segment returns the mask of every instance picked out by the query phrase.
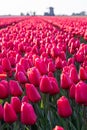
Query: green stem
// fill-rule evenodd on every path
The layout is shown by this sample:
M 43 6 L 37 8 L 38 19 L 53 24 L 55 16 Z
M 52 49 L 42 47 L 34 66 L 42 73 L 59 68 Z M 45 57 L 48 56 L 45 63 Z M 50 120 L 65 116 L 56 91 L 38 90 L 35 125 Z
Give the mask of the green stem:
M 83 106 L 83 120 L 84 130 L 86 130 L 87 128 L 87 119 L 86 112 L 87 114 L 86 109 L 86 108 L 87 107 Z

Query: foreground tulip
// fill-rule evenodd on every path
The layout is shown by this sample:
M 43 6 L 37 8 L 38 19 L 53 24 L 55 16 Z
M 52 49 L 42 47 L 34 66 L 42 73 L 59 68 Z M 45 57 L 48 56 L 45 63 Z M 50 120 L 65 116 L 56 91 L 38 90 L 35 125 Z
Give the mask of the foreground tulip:
M 64 130 L 64 128 L 60 126 L 54 126 L 56 127 L 52 130 Z
M 16 121 L 17 120 L 17 116 L 14 109 L 11 104 L 10 104 L 7 102 L 5 102 L 4 107 L 4 121 L 8 123 L 12 123 Z
M 14 80 L 10 80 L 9 83 L 10 91 L 11 95 L 16 96 L 21 96 L 23 92 L 21 87 L 18 82 Z
M 41 97 L 37 89 L 33 84 L 27 84 L 29 83 L 25 84 L 26 89 L 26 93 L 29 100 L 33 102 L 37 102 L 41 100 Z
M 23 102 L 21 106 L 21 122 L 24 124 L 28 125 L 32 125 L 36 123 L 37 117 L 35 113 L 34 109 L 31 104 L 24 102 Z
M 64 117 L 62 118 L 66 118 L 72 115 L 72 109 L 68 100 L 65 96 L 60 97 L 57 101 L 57 108 L 59 116 Z
M 76 84 L 75 93 L 75 99 L 77 103 L 83 104 L 87 103 L 87 84 L 85 82 L 81 81 Z
M 11 104 L 13 107 L 16 113 L 19 113 L 21 109 L 21 102 L 19 98 L 17 97 L 11 97 Z

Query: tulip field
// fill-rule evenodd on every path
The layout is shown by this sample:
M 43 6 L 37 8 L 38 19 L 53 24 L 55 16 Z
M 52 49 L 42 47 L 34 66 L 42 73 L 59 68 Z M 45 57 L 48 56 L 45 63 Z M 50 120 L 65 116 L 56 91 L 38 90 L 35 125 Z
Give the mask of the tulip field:
M 19 17 L 1 17 L 0 20 L 0 130 L 87 130 L 87 17 L 57 16 L 52 17 L 48 16 L 21 16 Z

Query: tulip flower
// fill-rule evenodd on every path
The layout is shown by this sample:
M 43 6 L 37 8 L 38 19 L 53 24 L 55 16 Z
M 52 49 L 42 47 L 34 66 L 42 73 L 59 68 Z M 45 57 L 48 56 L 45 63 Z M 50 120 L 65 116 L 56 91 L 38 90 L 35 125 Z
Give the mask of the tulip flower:
M 73 67 L 71 67 L 70 70 L 70 77 L 73 82 L 76 83 L 79 81 L 78 74 L 75 66 Z
M 40 74 L 39 70 L 35 67 L 30 68 L 27 72 L 27 75 L 29 80 L 31 84 L 34 84 L 37 88 L 39 86 L 40 80 Z
M 24 124 L 28 125 L 32 125 L 36 123 L 37 117 L 34 110 L 33 106 L 31 104 L 24 102 L 23 102 L 21 106 L 21 122 Z
M 20 72 L 17 72 L 16 76 L 17 80 L 21 83 L 25 83 L 29 81 L 28 80 L 24 73 L 22 71 L 18 71 Z
M 80 67 L 79 72 L 79 76 L 81 80 L 87 80 L 87 73 L 85 69 L 86 68 Z
M 76 84 L 75 93 L 75 101 L 78 103 L 83 104 L 87 103 L 87 84 L 85 82 L 81 81 Z
M 17 97 L 11 97 L 11 102 L 10 103 L 13 107 L 16 113 L 19 113 L 21 109 L 21 102 L 19 98 Z
M 41 100 L 41 97 L 37 89 L 33 84 L 27 84 L 29 83 L 25 84 L 26 90 L 26 94 L 29 100 L 33 102 L 37 102 Z
M 2 105 L 0 103 L 0 120 L 4 119 L 3 118 L 4 110 Z
M 72 84 L 69 91 L 70 98 L 76 99 L 75 98 L 75 84 Z
M 58 69 L 62 69 L 63 65 L 62 63 L 62 59 L 59 57 L 57 57 L 55 61 L 55 67 Z
M 52 63 L 54 62 L 49 62 L 48 65 L 48 72 L 55 72 L 55 64 Z
M 21 96 L 23 92 L 21 87 L 18 82 L 14 80 L 10 80 L 9 82 L 10 92 L 12 96 Z
M 5 102 L 4 107 L 4 121 L 8 123 L 12 123 L 16 121 L 17 121 L 17 116 L 14 109 L 12 105 L 7 102 Z
M 60 80 L 61 84 L 61 87 L 64 89 L 69 89 L 72 84 L 73 83 L 71 79 L 67 74 L 63 73 L 62 72 Z
M 38 69 L 42 76 L 43 75 L 48 73 L 48 72 L 46 63 L 44 62 L 45 61 L 38 58 L 36 58 L 35 63 L 35 65 Z
M 60 126 L 54 126 L 56 127 L 52 130 L 64 130 L 64 128 Z
M 42 77 L 40 81 L 40 88 L 41 92 L 46 93 L 50 93 L 50 92 L 52 89 L 52 85 L 51 85 L 49 77 L 46 75 L 42 76 Z
M 7 98 L 9 94 L 8 91 L 7 87 L 2 83 L 0 83 L 0 98 L 3 99 Z
M 60 97 L 57 101 L 57 110 L 60 117 L 66 118 L 72 115 L 72 109 L 70 105 L 69 100 L 64 96 Z
M 58 94 L 60 91 L 57 81 L 54 77 L 49 77 L 49 78 L 52 88 L 50 92 L 51 95 Z
M 27 96 L 23 96 L 22 98 L 22 102 L 27 102 L 28 104 L 29 101 Z
M 11 66 L 10 62 L 7 58 L 3 58 L 2 61 L 2 66 L 4 71 L 10 71 L 11 70 Z

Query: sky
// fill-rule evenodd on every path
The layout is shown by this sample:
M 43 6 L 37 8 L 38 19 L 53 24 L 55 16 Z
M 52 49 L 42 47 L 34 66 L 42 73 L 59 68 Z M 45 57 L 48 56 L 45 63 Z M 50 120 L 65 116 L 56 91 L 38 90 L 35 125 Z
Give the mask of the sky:
M 48 12 L 49 10 L 47 9 L 51 6 L 54 7 L 54 12 L 56 15 L 63 14 L 71 15 L 73 12 L 78 13 L 82 11 L 86 11 L 87 13 L 87 0 L 0 0 L 0 15 L 9 15 L 7 14 L 16 15 L 20 15 L 21 12 L 25 14 L 27 13 L 31 13 L 30 14 L 35 11 L 37 15 L 42 15 L 45 13 L 43 12 Z

